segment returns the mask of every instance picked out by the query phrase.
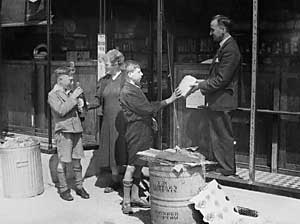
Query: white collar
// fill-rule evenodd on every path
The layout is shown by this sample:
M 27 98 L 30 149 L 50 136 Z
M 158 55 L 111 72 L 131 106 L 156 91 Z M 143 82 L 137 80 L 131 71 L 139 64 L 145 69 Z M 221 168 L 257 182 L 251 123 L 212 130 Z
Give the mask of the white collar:
M 55 84 L 54 88 L 53 86 L 53 91 L 60 91 L 67 92 L 63 87 L 57 84 Z
M 128 82 L 133 85 L 139 88 L 141 87 L 139 86 L 133 81 L 129 79 Z
M 114 75 L 112 76 L 112 80 L 115 80 L 121 73 L 121 71 L 119 71 Z
M 225 38 L 219 43 L 220 47 L 222 47 L 227 40 L 232 36 L 229 34 L 230 35 Z

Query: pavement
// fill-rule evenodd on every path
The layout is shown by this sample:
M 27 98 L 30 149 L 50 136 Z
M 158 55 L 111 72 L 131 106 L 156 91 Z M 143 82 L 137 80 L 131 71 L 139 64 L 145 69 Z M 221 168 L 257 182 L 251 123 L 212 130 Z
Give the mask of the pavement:
M 4 198 L 3 194 L 4 188 L 0 184 L 0 224 L 7 224 L 81 224 L 151 224 L 150 209 L 144 209 L 134 208 L 134 214 L 130 216 L 122 214 L 121 205 L 122 198 L 118 192 L 106 194 L 98 179 L 94 176 L 86 178 L 83 185 L 90 194 L 91 198 L 87 200 L 81 198 L 72 191 L 74 197 L 74 201 L 68 202 L 60 199 L 53 181 L 54 177 L 51 171 L 55 157 L 54 155 L 42 154 L 42 162 L 44 189 L 42 194 L 29 198 Z M 224 190 L 234 204 L 256 210 L 262 216 L 271 223 L 278 224 L 298 224 L 300 219 L 300 200 L 281 196 L 263 193 L 224 186 Z M 93 151 L 85 151 L 86 158 L 82 160 L 83 172 L 89 176 L 93 173 Z M 3 179 L 2 172 L 0 165 L 0 183 Z

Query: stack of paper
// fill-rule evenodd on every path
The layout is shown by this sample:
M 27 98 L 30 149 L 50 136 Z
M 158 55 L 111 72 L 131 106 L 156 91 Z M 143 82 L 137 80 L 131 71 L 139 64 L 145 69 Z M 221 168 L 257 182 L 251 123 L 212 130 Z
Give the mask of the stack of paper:
M 192 85 L 196 83 L 197 79 L 194 77 L 190 75 L 186 75 L 181 81 L 178 87 L 181 92 L 182 92 L 182 96 L 186 97 L 190 92 L 192 88 Z

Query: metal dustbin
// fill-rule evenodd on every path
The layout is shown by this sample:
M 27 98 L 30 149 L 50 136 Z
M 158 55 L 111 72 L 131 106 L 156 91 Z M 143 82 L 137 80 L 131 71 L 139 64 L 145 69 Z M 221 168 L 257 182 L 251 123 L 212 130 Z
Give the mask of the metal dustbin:
M 200 215 L 194 208 L 189 200 L 200 192 L 205 185 L 204 171 L 201 166 L 191 167 L 184 167 L 181 173 L 173 172 L 173 165 L 166 165 L 154 162 L 149 164 L 150 187 L 151 211 L 151 216 L 152 224 L 193 224 L 200 223 L 201 219 Z
M 44 192 L 44 187 L 42 171 L 41 155 L 40 150 L 40 146 L 39 142 L 29 146 L 19 147 L 0 147 L 1 166 L 2 166 L 3 187 L 4 197 L 10 198 L 31 197 L 38 195 Z

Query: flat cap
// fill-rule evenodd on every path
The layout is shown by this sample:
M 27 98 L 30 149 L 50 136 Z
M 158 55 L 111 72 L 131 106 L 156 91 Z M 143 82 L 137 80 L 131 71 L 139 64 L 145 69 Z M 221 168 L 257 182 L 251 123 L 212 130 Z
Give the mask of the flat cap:
M 56 78 L 58 78 L 63 75 L 65 75 L 72 76 L 73 74 L 72 69 L 71 67 L 63 66 L 62 67 L 58 67 L 58 68 L 54 70 L 54 74 Z

